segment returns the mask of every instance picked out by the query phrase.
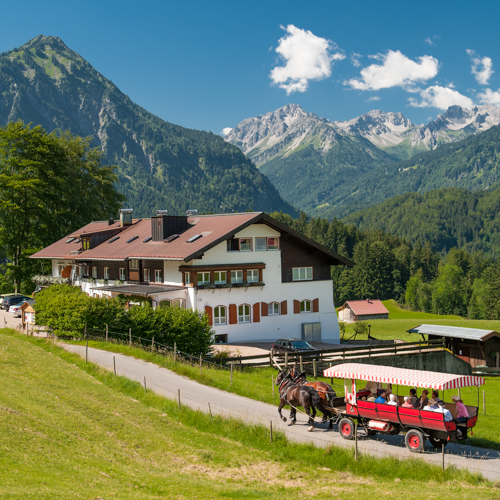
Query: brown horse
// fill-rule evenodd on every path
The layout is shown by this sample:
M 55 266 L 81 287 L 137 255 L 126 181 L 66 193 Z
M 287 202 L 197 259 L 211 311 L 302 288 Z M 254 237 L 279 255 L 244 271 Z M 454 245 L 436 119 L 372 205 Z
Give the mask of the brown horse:
M 325 411 L 322 404 L 321 399 L 315 389 L 311 387 L 301 386 L 295 383 L 288 372 L 281 371 L 276 379 L 275 384 L 279 386 L 280 398 L 280 404 L 278 410 L 281 419 L 286 422 L 286 418 L 282 414 L 282 408 L 286 405 L 291 405 L 290 417 L 290 421 L 289 425 L 294 425 L 296 422 L 296 408 L 302 406 L 309 419 L 309 426 L 308 431 L 313 431 L 315 427 L 314 419 L 316 415 L 316 408 L 324 413 Z
M 314 388 L 317 392 L 321 399 L 322 404 L 326 411 L 322 411 L 324 415 L 323 422 L 329 421 L 329 428 L 333 428 L 333 420 L 332 422 L 333 414 L 327 409 L 331 407 L 331 403 L 336 397 L 336 392 L 330 385 L 322 381 L 308 382 L 304 371 L 300 373 L 296 364 L 294 364 L 290 370 L 290 374 L 292 378 L 297 384 Z

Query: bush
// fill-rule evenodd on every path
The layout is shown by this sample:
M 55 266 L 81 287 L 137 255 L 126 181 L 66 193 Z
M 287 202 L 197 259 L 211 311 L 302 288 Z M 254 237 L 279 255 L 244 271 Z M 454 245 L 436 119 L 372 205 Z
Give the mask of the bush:
M 126 312 L 123 298 L 90 298 L 80 288 L 63 284 L 64 285 L 52 285 L 38 294 L 35 306 L 37 324 L 49 327 L 59 336 L 82 337 L 86 322 L 88 328 L 103 330 L 108 325 L 110 338 L 117 333 L 127 334 L 130 327 L 134 336 L 150 340 L 154 337 L 155 342 L 173 347 L 175 342 L 178 350 L 194 355 L 207 355 L 213 342 L 213 334 L 205 314 L 177 307 L 170 307 L 153 309 L 148 301 L 144 301 L 140 306 L 135 306 Z

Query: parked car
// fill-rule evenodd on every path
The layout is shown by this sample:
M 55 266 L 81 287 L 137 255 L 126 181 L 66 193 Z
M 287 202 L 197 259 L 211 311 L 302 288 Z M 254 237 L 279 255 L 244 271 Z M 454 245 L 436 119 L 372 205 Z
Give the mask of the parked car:
M 28 299 L 30 299 L 31 298 L 23 295 L 16 295 L 5 298 L 1 305 L 2 309 L 9 310 L 9 308 L 13 305 L 18 304 Z
M 274 355 L 281 355 L 283 356 L 286 352 L 291 353 L 307 351 L 313 351 L 315 350 L 307 341 L 299 339 L 295 339 L 280 339 L 275 342 L 272 347 L 271 352 Z
M 25 303 L 30 303 L 28 304 L 32 305 L 36 302 L 34 301 L 36 300 L 28 298 L 27 300 L 24 300 L 10 307 L 8 312 L 14 315 L 14 317 L 21 317 L 22 307 Z
M 19 294 L 14 293 L 11 293 L 7 294 L 1 294 L 0 297 L 0 305 L 2 304 L 4 299 L 9 297 L 19 295 Z

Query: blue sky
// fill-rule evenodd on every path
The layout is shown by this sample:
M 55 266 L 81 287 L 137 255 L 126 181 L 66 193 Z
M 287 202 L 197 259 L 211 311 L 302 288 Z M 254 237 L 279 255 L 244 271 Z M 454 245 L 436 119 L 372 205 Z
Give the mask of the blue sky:
M 149 1 L 105 0 L 4 2 L 1 6 L 0 31 L 0 51 L 9 50 L 40 34 L 58 36 L 141 106 L 164 119 L 184 126 L 219 133 L 224 127 L 232 127 L 245 118 L 271 111 L 291 102 L 331 120 L 347 120 L 373 109 L 400 111 L 417 125 L 435 117 L 449 104 L 474 105 L 484 103 L 500 104 L 500 49 L 498 24 L 500 6 L 498 2 L 443 1 L 439 2 L 304 1 Z

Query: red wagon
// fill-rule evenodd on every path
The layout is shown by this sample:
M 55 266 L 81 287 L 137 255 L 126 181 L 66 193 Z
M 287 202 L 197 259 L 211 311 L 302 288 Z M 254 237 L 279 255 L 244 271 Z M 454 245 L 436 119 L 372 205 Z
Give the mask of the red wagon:
M 464 422 L 446 421 L 444 413 L 401 407 L 403 396 L 398 396 L 399 406 L 369 402 L 362 398 L 367 394 L 356 391 L 356 379 L 386 384 L 423 388 L 430 388 L 440 391 L 484 384 L 484 378 L 451 374 L 354 363 L 343 363 L 324 370 L 324 377 L 343 378 L 345 387 L 345 398 L 338 398 L 334 403 L 334 409 L 338 416 L 339 432 L 344 439 L 353 439 L 356 425 L 361 425 L 370 436 L 378 433 L 389 434 L 405 433 L 405 444 L 411 451 L 418 452 L 423 450 L 426 437 L 436 447 L 468 438 L 468 433 L 476 424 L 478 416 L 478 406 L 466 406 L 470 417 Z M 456 413 L 456 404 L 446 402 L 445 406 L 455 417 Z

